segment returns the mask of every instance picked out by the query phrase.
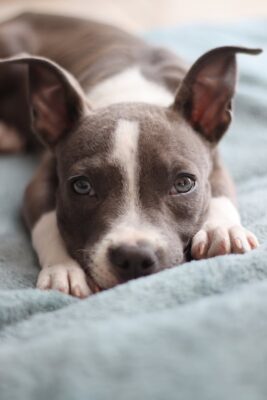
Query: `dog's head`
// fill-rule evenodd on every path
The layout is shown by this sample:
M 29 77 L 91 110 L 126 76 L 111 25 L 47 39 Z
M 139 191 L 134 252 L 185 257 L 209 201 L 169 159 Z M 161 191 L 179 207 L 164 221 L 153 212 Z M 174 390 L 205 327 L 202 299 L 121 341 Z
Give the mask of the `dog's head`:
M 32 110 L 33 129 L 45 144 L 54 152 L 57 163 L 58 186 L 57 199 L 57 213 L 59 229 L 72 256 L 77 259 L 101 288 L 108 288 L 129 279 L 150 274 L 186 261 L 190 241 L 202 224 L 206 214 L 211 194 L 209 178 L 211 172 L 216 145 L 230 124 L 231 118 L 231 106 L 236 80 L 236 52 L 256 54 L 256 50 L 232 47 L 222 47 L 207 53 L 196 62 L 182 81 L 172 104 L 167 108 L 144 104 L 117 104 L 93 111 L 77 81 L 62 68 L 48 60 L 36 57 L 23 57 L 5 61 L 28 64 L 30 102 Z

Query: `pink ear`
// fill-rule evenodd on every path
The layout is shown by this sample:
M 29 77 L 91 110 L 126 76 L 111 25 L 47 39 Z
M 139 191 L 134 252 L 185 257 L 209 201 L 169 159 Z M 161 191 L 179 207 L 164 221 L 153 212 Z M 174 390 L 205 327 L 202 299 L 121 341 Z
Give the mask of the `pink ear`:
M 258 54 L 262 51 L 258 49 L 249 49 L 237 47 L 221 47 L 213 50 L 205 54 L 195 62 L 182 82 L 175 99 L 174 108 L 182 113 L 193 128 L 211 142 L 217 142 L 222 136 L 227 129 L 231 121 L 231 103 L 235 91 L 237 76 L 236 53 Z
M 32 112 L 32 125 L 33 129 L 43 141 L 50 146 L 54 146 L 74 125 L 84 113 L 87 107 L 87 103 L 82 90 L 75 78 L 62 68 L 53 62 L 45 58 L 28 56 L 22 56 L 3 60 L 0 63 L 13 64 L 28 64 L 29 101 Z
M 33 119 L 33 124 L 34 130 L 50 144 L 55 143 L 60 137 L 67 130 L 70 123 L 68 112 L 69 107 L 66 98 L 65 100 L 64 86 L 51 71 L 37 65 L 37 66 L 29 66 L 30 86 L 30 101 L 32 105 Z

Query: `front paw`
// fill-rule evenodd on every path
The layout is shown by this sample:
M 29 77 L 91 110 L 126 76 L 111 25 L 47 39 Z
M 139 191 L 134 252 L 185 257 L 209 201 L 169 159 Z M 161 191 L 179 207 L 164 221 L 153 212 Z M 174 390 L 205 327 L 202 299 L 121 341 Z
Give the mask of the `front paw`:
M 204 226 L 193 238 L 192 242 L 191 253 L 192 257 L 197 260 L 222 255 L 233 253 L 241 254 L 256 248 L 260 245 L 255 235 L 240 225 L 234 225 L 236 226 L 226 227 L 221 226 L 215 227 Z
M 88 285 L 86 278 L 85 272 L 78 266 L 73 263 L 69 263 L 67 264 L 60 264 L 48 267 L 46 267 L 40 271 L 37 282 L 37 288 L 44 290 L 54 289 L 62 292 L 66 294 L 69 294 L 79 298 L 85 298 L 89 296 L 92 292 Z

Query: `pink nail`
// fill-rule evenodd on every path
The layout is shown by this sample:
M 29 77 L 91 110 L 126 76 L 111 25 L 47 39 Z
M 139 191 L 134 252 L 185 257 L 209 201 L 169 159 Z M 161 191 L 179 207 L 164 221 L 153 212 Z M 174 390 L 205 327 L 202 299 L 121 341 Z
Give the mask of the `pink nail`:
M 244 250 L 243 245 L 241 239 L 237 238 L 235 239 L 235 243 L 238 249 L 242 251 Z
M 201 242 L 203 243 L 200 243 L 199 248 L 199 255 L 201 258 L 204 254 L 205 247 L 205 243 Z

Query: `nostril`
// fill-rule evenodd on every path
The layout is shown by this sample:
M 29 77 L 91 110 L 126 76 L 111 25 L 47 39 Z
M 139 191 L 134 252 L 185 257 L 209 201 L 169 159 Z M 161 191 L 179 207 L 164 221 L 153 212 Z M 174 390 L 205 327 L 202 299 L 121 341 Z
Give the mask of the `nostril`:
M 119 265 L 122 269 L 127 270 L 130 266 L 129 260 L 128 262 L 127 260 L 123 262 Z
M 155 261 L 151 258 L 147 258 L 143 260 L 141 266 L 144 270 L 146 270 L 153 266 L 155 263 Z

